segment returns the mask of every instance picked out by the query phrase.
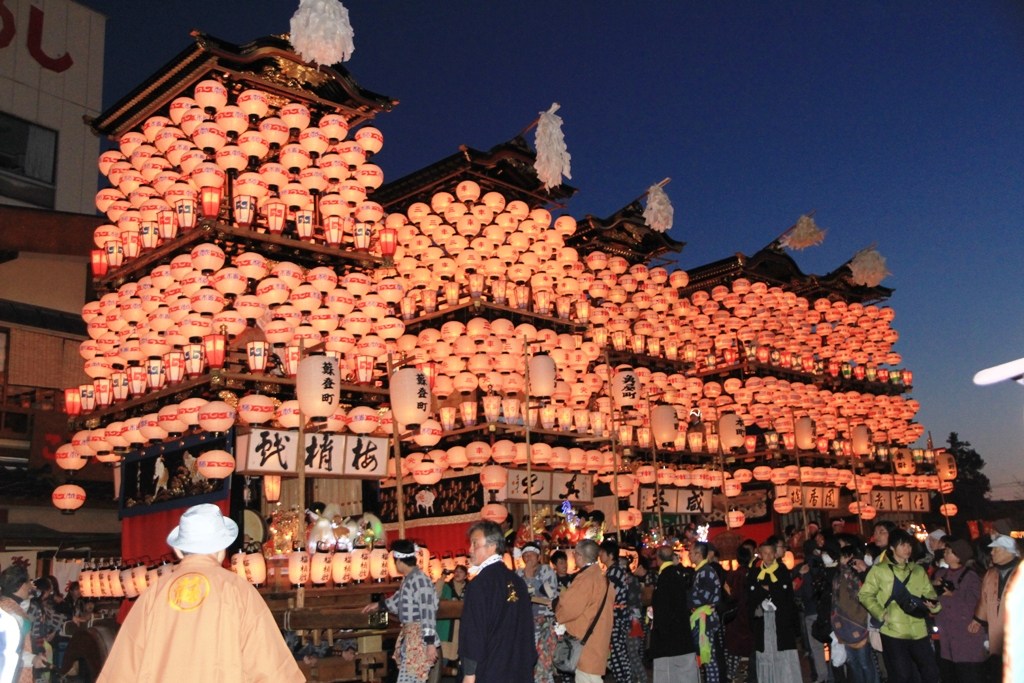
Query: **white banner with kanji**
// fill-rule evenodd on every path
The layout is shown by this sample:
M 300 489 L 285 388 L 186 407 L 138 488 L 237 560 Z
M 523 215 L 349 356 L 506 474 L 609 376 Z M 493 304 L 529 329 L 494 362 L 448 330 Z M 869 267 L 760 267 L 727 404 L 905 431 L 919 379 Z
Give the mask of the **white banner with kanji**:
M 307 433 L 302 451 L 306 474 L 313 477 L 341 477 L 379 479 L 387 475 L 388 438 L 351 434 Z M 287 476 L 296 474 L 299 454 L 297 431 L 258 429 L 236 438 L 236 468 L 238 473 L 253 475 L 276 475 Z

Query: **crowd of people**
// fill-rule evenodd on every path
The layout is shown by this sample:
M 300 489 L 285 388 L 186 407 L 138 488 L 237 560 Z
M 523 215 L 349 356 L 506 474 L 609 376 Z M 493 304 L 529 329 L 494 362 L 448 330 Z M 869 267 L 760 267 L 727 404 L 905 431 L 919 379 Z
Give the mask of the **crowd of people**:
M 7 683 L 11 681 L 49 683 L 58 679 L 54 673 L 59 666 L 70 638 L 68 626 L 88 624 L 94 603 L 83 599 L 77 582 L 70 582 L 63 592 L 55 576 L 49 575 L 31 579 L 25 565 L 13 564 L 0 572 L 0 643 L 3 653 L 0 659 L 0 683 Z
M 1002 676 L 1002 642 L 1006 589 L 1021 558 L 1016 540 L 1000 533 L 969 540 L 934 531 L 923 541 L 889 521 L 878 521 L 864 536 L 850 532 L 841 518 L 824 530 L 815 524 L 761 541 L 744 540 L 735 549 L 735 561 L 723 562 L 714 544 L 698 540 L 689 529 L 669 544 L 641 548 L 628 559 L 614 539 L 580 541 L 573 550 L 576 572 L 567 572 L 567 552 L 535 541 L 517 545 L 496 526 L 481 522 L 470 533 L 490 540 L 485 558 L 472 544 L 470 574 L 481 575 L 480 566 L 502 565 L 508 586 L 474 591 L 476 580 L 448 589 L 445 581 L 436 590 L 480 600 L 485 592 L 494 600 L 525 592 L 530 609 L 530 643 L 523 627 L 517 647 L 511 629 L 502 635 L 500 653 L 532 648 L 518 671 L 503 666 L 500 681 L 547 683 L 610 681 L 615 683 L 758 682 L 870 683 L 1000 681 Z M 474 634 L 472 646 L 446 650 L 449 673 L 461 667 L 470 682 L 490 657 L 481 636 L 491 624 L 480 611 L 465 611 L 460 629 Z M 558 671 L 556 649 L 566 639 L 585 640 L 574 672 Z M 508 550 L 523 568 L 511 573 L 500 558 Z
M 750 538 L 730 547 L 730 559 L 688 529 L 665 543 L 624 552 L 614 537 L 580 540 L 570 551 L 549 546 L 544 540 L 517 541 L 494 522 L 480 521 L 468 531 L 468 563 L 435 583 L 417 566 L 418 548 L 412 540 L 396 540 L 389 548 L 402 580 L 395 594 L 365 606 L 365 613 L 387 610 L 402 624 L 394 650 L 398 683 L 435 683 L 445 674 L 469 683 L 600 683 L 764 683 L 802 681 L 818 683 L 973 683 L 1002 680 L 1007 597 L 1022 555 L 1016 539 L 997 533 L 970 540 L 935 530 L 922 541 L 889 521 L 877 521 L 867 537 L 849 532 L 844 520 L 835 520 L 828 531 L 815 524 L 758 542 Z M 188 509 L 167 541 L 181 559 L 179 569 L 141 597 L 127 616 L 98 680 L 164 680 L 167 673 L 205 675 L 214 670 L 220 680 L 304 680 L 259 592 L 223 565 L 226 547 L 237 537 L 237 526 L 214 506 L 202 505 Z M 86 607 L 74 585 L 64 594 L 50 576 L 31 581 L 25 566 L 13 565 L 0 574 L 0 683 L 53 681 L 66 620 L 81 618 Z M 462 618 L 437 620 L 440 599 L 462 601 Z M 506 552 L 516 559 L 517 571 L 507 567 Z

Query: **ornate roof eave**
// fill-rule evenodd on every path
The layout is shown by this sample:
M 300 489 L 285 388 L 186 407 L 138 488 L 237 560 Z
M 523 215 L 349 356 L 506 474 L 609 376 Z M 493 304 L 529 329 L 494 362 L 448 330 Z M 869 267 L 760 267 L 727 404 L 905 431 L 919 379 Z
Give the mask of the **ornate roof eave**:
M 647 262 L 656 257 L 667 252 L 681 252 L 686 243 L 671 239 L 667 234 L 656 231 L 647 226 L 643 216 L 643 205 L 637 200 L 624 207 L 609 217 L 601 219 L 588 214 L 578 224 L 575 234 L 566 239 L 566 245 L 575 248 L 582 254 L 600 251 L 612 256 L 621 256 L 632 264 Z
M 497 191 L 510 200 L 521 200 L 532 206 L 540 205 L 564 209 L 564 202 L 576 193 L 577 189 L 564 183 L 546 191 L 534 170 L 535 155 L 522 137 L 516 137 L 485 152 L 462 145 L 457 152 L 430 165 L 386 184 L 374 191 L 372 198 L 383 206 L 389 213 L 406 211 L 411 204 L 420 201 L 429 202 L 433 194 L 442 191 L 451 191 L 457 183 L 463 180 L 473 180 L 480 185 L 482 193 Z
M 239 46 L 193 30 L 194 44 L 185 49 L 139 86 L 105 111 L 87 122 L 95 132 L 117 140 L 125 133 L 139 127 L 147 118 L 156 114 L 177 96 L 190 95 L 196 83 L 207 78 L 230 79 L 238 91 L 250 88 L 256 88 L 280 97 L 282 101 L 301 100 L 314 111 L 343 113 L 353 126 L 373 118 L 378 112 L 391 110 L 399 101 L 361 88 L 343 66 L 313 66 L 303 61 L 294 53 L 286 36 L 267 36 Z
M 845 264 L 826 275 L 808 275 L 802 272 L 793 259 L 781 249 L 771 245 L 748 257 L 742 253 L 688 270 L 689 284 L 681 292 L 682 296 L 698 290 L 709 290 L 716 286 L 729 283 L 740 277 L 777 286 L 811 300 L 822 298 L 867 304 L 883 301 L 892 296 L 893 289 L 881 286 L 869 287 L 850 282 L 850 272 Z

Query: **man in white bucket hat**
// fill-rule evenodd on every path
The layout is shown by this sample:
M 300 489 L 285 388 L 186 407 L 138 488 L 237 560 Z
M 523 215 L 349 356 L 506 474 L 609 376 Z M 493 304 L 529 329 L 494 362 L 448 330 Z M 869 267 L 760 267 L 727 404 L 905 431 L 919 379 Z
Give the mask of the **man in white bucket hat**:
M 223 567 L 227 547 L 237 538 L 238 524 L 223 515 L 217 505 L 201 504 L 189 508 L 182 514 L 179 524 L 167 537 L 167 541 L 181 561 L 172 573 L 162 577 L 139 597 L 120 630 L 97 682 L 173 681 L 177 683 L 196 683 L 210 681 L 238 683 L 259 681 L 300 682 L 305 680 L 292 654 L 287 647 L 268 607 L 256 589 L 241 577 Z

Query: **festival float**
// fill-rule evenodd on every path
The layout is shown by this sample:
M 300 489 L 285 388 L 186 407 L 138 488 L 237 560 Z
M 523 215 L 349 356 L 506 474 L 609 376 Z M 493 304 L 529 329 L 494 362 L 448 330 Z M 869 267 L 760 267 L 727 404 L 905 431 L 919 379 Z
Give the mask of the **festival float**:
M 539 114 L 534 147 L 521 135 L 484 151 L 460 146 L 452 155 L 405 177 L 385 183 L 385 115 L 398 101 L 362 88 L 344 67 L 311 64 L 283 37 L 262 38 L 239 47 L 198 32 L 188 48 L 89 124 L 116 144 L 98 160 L 108 184 L 95 200 L 110 222 L 96 229 L 91 269 L 98 298 L 82 307 L 90 338 L 79 348 L 90 383 L 65 390 L 71 437 L 56 455 L 69 480 L 54 492 L 54 504 L 70 511 L 88 503 L 73 474 L 92 460 L 115 469 L 123 528 L 122 557 L 87 567 L 81 582 L 88 595 L 132 598 L 171 568 L 163 540 L 186 506 L 213 501 L 245 531 L 232 551 L 231 566 L 261 589 L 283 628 L 296 633 L 321 659 L 305 672 L 314 680 L 368 680 L 384 675 L 387 628 L 355 610 L 392 587 L 396 573 L 384 548 L 389 537 L 419 540 L 422 568 L 436 579 L 465 559 L 465 530 L 477 519 L 512 520 L 523 539 L 547 532 L 553 544 L 570 545 L 586 534 L 624 534 L 639 544 L 660 542 L 676 526 L 699 518 L 728 555 L 728 535 L 766 535 L 813 514 L 857 519 L 957 512 L 942 497 L 952 489 L 957 464 L 942 450 L 910 448 L 924 433 L 896 344 L 884 259 L 868 248 L 827 275 L 805 275 L 790 255 L 824 239 L 812 216 L 803 216 L 759 251 L 684 270 L 672 265 L 684 245 L 668 236 L 673 211 L 660 182 L 607 218 L 565 212 L 575 190 L 561 180 L 568 167 L 557 104 Z M 602 509 L 603 525 L 584 513 Z

